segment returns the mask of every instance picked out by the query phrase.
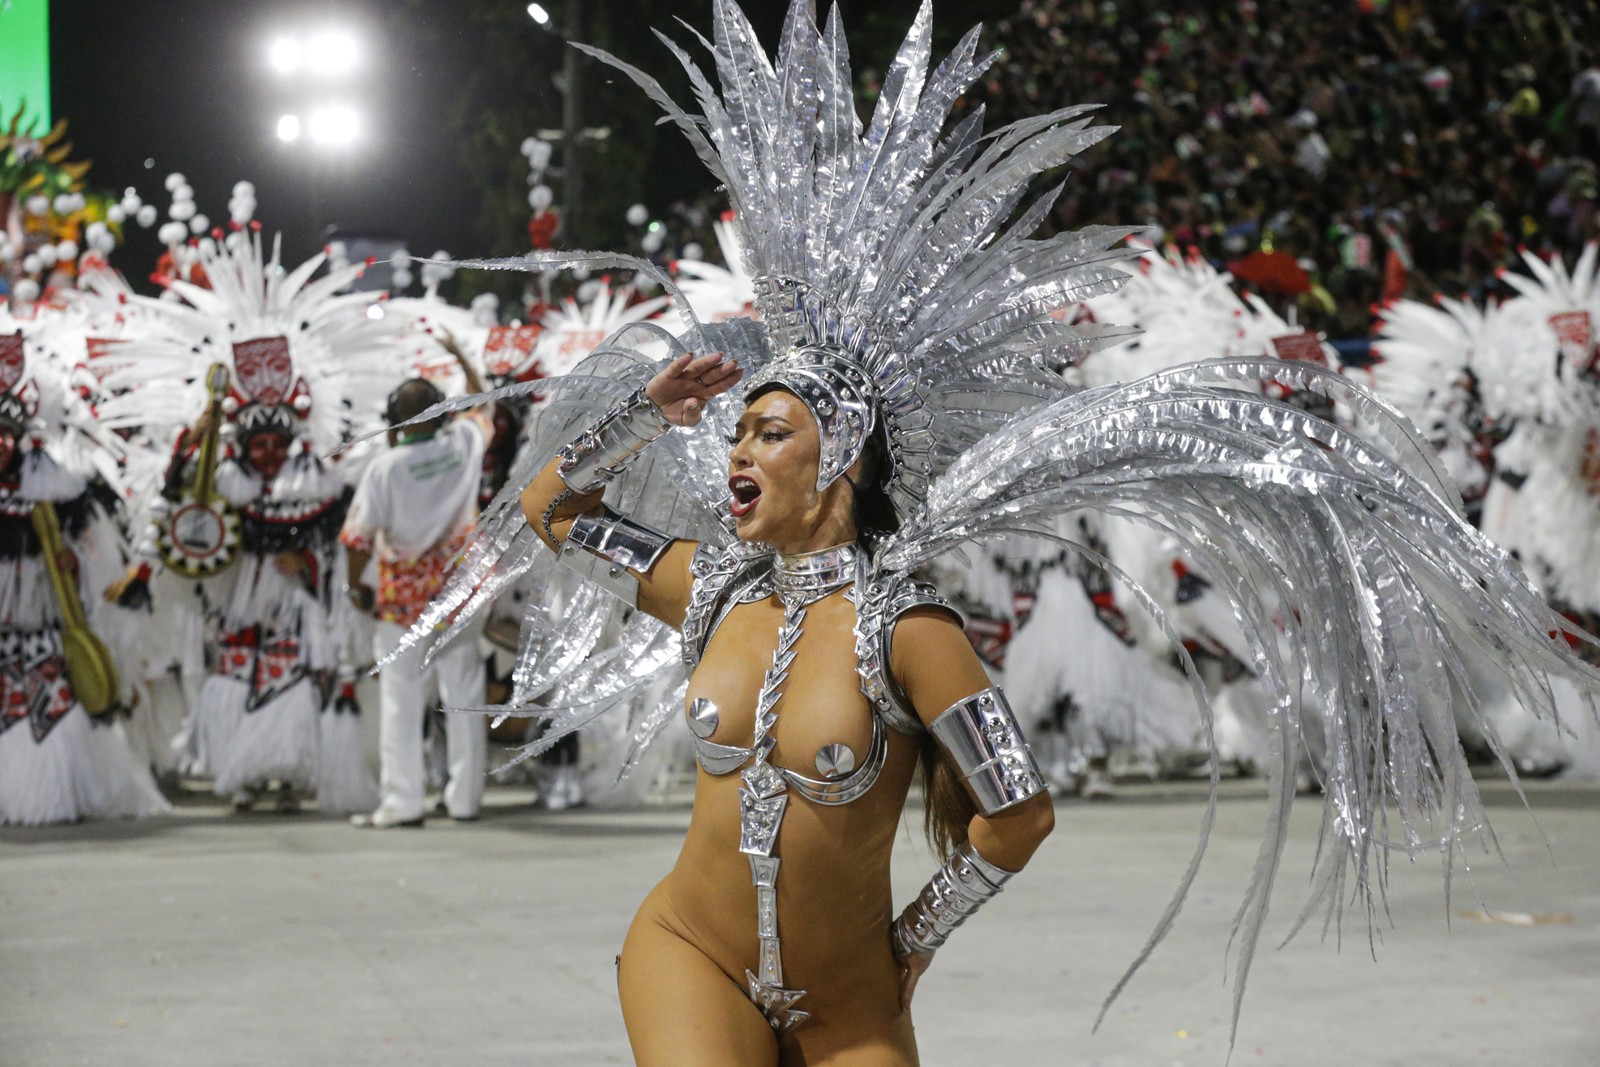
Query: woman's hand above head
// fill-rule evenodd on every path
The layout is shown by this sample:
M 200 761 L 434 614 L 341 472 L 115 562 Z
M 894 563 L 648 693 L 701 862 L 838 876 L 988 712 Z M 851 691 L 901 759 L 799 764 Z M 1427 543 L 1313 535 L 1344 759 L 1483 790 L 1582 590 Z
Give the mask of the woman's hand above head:
M 722 353 L 710 353 L 698 356 L 693 353 L 686 353 L 674 360 L 647 384 L 646 396 L 659 407 L 668 421 L 678 426 L 694 426 L 700 422 L 708 400 L 733 388 L 742 377 L 743 371 L 734 360 L 726 358 Z

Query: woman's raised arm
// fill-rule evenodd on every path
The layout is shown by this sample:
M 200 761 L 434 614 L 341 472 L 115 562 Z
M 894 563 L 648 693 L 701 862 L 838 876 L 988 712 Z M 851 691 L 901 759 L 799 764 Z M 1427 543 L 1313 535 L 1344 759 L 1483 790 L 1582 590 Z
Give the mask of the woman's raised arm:
M 732 388 L 743 374 L 737 364 L 717 352 L 697 357 L 689 352 L 675 360 L 642 387 L 582 432 L 545 466 L 521 494 L 522 510 L 535 532 L 562 560 L 610 591 L 670 625 L 681 625 L 691 589 L 688 568 L 695 546 L 610 511 L 603 506 L 604 487 L 650 444 L 673 427 L 698 425 L 707 400 Z

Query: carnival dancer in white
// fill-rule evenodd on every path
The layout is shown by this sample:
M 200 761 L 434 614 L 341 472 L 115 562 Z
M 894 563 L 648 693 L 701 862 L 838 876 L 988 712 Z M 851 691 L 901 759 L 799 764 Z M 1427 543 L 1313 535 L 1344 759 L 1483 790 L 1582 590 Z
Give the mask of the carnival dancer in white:
M 48 450 L 72 432 L 70 412 L 78 398 L 64 388 L 65 376 L 19 328 L 0 334 L 0 824 L 42 825 L 94 818 L 139 817 L 169 810 L 147 768 L 134 756 L 119 720 L 123 693 L 109 654 L 90 626 L 98 613 L 111 610 L 98 595 L 123 568 L 123 547 L 111 515 L 116 491 L 65 468 Z M 0 326 L 15 324 L 0 310 Z
M 296 810 L 301 791 L 315 790 L 322 813 L 370 810 L 377 798 L 377 779 L 349 701 L 337 699 L 337 678 L 352 667 L 353 614 L 338 591 L 346 584 L 338 535 L 351 494 L 341 464 L 322 458 L 351 437 L 378 427 L 383 395 L 399 381 L 417 342 L 401 323 L 367 315 L 376 294 L 346 291 L 364 267 L 323 270 L 324 254 L 284 271 L 276 247 L 265 253 L 254 223 L 220 240 L 203 239 L 194 247 L 209 287 L 168 279 L 168 299 L 153 300 L 90 281 L 108 317 L 133 307 L 149 320 L 150 330 L 118 347 L 119 365 L 102 382 L 110 398 L 99 406 L 108 425 L 136 424 L 176 442 L 159 506 L 152 508 L 148 546 L 167 568 L 200 586 L 210 633 L 212 667 L 193 708 L 187 741 L 199 768 L 214 776 L 214 790 L 248 811 L 274 781 L 279 810 Z
M 475 634 L 459 634 L 442 649 L 411 646 L 384 662 L 439 589 L 447 571 L 471 531 L 475 517 L 483 453 L 491 431 L 484 409 L 476 408 L 455 419 L 442 418 L 390 433 L 391 450 L 373 460 L 362 476 L 340 538 L 347 553 L 351 600 L 359 610 L 376 612 L 373 657 L 380 662 L 381 798 L 376 810 L 351 816 L 353 825 L 375 828 L 423 825 L 425 782 L 422 731 L 430 673 L 446 706 L 477 706 L 485 700 L 485 668 Z M 484 720 L 479 716 L 446 715 L 445 725 L 449 772 L 443 800 L 450 817 L 463 821 L 477 818 L 482 802 L 487 741 Z M 403 424 L 444 397 L 425 379 L 411 379 L 395 389 L 386 411 L 391 424 Z M 457 356 L 473 393 L 483 392 L 482 382 L 468 362 Z M 371 559 L 377 558 L 378 584 L 376 591 L 361 580 Z

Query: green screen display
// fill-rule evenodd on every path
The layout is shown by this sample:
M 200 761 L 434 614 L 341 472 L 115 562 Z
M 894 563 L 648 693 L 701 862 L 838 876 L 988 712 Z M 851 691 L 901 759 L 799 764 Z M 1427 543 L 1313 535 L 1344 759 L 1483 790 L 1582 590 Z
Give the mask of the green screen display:
M 49 0 L 0 0 L 0 126 L 7 126 L 22 104 L 26 106 L 20 128 L 25 131 L 31 122 L 38 120 L 38 134 L 46 132 L 50 121 L 49 38 Z

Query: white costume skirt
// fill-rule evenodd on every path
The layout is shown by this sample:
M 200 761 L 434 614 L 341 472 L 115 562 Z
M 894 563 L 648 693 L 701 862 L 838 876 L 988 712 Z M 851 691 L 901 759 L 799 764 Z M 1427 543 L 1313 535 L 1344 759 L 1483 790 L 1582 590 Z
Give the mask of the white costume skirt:
M 134 757 L 121 723 L 113 719 L 95 721 L 77 703 L 38 741 L 27 721 L 17 722 L 0 734 L 0 824 L 39 825 L 97 819 L 142 817 L 167 812 L 171 807 L 158 791 L 148 769 Z
M 316 783 L 320 742 L 320 690 L 308 676 L 251 710 L 246 709 L 251 690 L 249 683 L 226 675 L 214 674 L 207 679 L 194 712 L 193 743 L 200 767 L 214 778 L 214 791 L 223 797 L 273 780 L 308 789 Z

